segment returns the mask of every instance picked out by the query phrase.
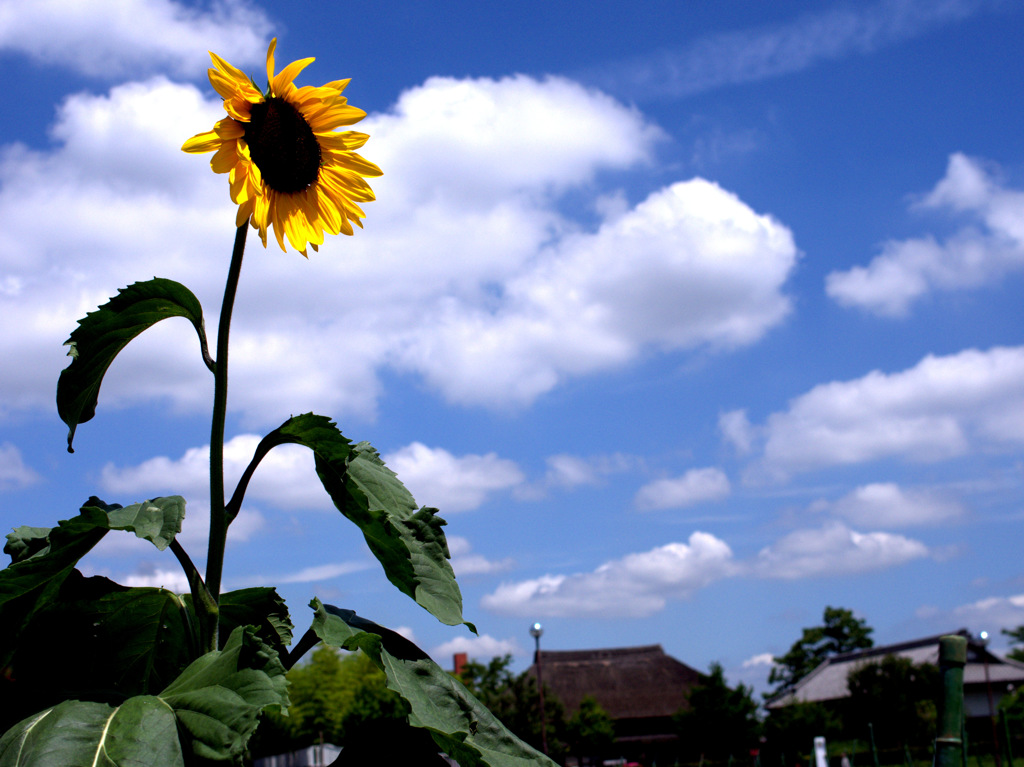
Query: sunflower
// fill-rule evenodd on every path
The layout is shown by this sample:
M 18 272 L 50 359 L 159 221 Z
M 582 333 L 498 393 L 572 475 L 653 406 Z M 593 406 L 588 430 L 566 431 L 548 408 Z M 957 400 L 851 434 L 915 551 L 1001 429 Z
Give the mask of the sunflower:
M 296 87 L 292 81 L 314 58 L 296 60 L 275 75 L 276 38 L 268 45 L 267 64 L 268 91 L 262 94 L 248 76 L 210 51 L 214 67 L 208 70 L 211 85 L 223 99 L 227 116 L 216 123 L 212 130 L 193 136 L 181 148 L 188 153 L 215 152 L 210 164 L 215 173 L 229 173 L 230 197 L 238 206 L 236 227 L 250 221 L 266 247 L 268 229 L 272 227 L 279 246 L 285 251 L 285 239 L 304 256 L 308 244 L 316 251 L 327 234 L 353 234 L 352 222 L 361 227 L 364 214 L 357 203 L 376 199 L 364 177 L 381 176 L 380 168 L 355 153 L 370 137 L 353 131 L 339 132 L 335 129 L 354 124 L 366 116 L 364 111 L 349 105 L 342 93 L 350 80 L 332 81 L 321 87 Z

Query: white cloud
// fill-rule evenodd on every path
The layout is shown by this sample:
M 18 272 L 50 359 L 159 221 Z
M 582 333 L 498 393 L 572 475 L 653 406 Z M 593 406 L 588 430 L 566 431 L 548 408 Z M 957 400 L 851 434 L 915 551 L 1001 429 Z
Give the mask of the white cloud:
M 898 535 L 882 532 L 859 533 L 838 522 L 831 522 L 818 529 L 804 529 L 795 531 L 760 551 L 751 565 L 751 573 L 768 578 L 793 579 L 860 573 L 890 568 L 928 555 L 928 548 L 921 542 Z
M 835 465 L 846 465 L 894 457 L 917 461 L 943 460 L 980 449 L 999 449 L 1024 442 L 1024 393 L 1019 382 L 1024 379 L 1024 347 L 996 348 L 987 351 L 967 350 L 950 356 L 927 356 L 912 368 L 891 374 L 875 371 L 859 379 L 823 384 L 792 400 L 787 411 L 775 413 L 768 417 L 763 459 L 749 474 L 754 478 L 762 472 L 779 477 L 795 472 Z
M 39 475 L 25 463 L 18 448 L 12 444 L 7 442 L 0 444 L 0 491 L 23 488 L 36 483 L 40 480 Z
M 276 582 L 287 583 L 302 583 L 321 582 L 331 580 L 341 576 L 363 571 L 369 569 L 370 565 L 364 562 L 336 562 L 306 567 L 299 571 L 276 578 Z M 253 582 L 263 582 L 263 578 L 252 578 Z
M 757 433 L 748 418 L 746 410 L 740 409 L 720 414 L 718 425 L 724 440 L 733 446 L 739 454 L 746 454 L 751 451 Z
M 746 669 L 767 666 L 769 667 L 774 665 L 774 659 L 771 653 L 762 653 L 749 658 L 742 663 L 742 668 Z
M 651 162 L 663 134 L 637 111 L 567 80 L 516 77 L 499 80 L 434 79 L 403 94 L 392 111 L 369 117 L 359 127 L 372 135 L 364 155 L 385 167 L 363 231 L 353 238 L 332 238 L 309 261 L 250 243 L 234 314 L 231 407 L 251 427 L 280 424 L 290 413 L 313 411 L 338 417 L 372 419 L 385 366 L 419 374 L 451 401 L 504 408 L 525 405 L 568 378 L 623 366 L 652 351 L 701 347 L 727 348 L 754 342 L 785 316 L 791 303 L 781 290 L 798 257 L 789 229 L 700 178 L 668 187 L 588 233 L 559 212 L 559 194 L 571 190 L 602 197 L 594 179 L 601 170 L 633 168 Z M 43 151 L 8 145 L 0 153 L 0 323 L 23 330 L 0 338 L 0 355 L 19 362 L 0 371 L 4 412 L 52 408 L 52 385 L 66 361 L 61 345 L 78 320 L 126 284 L 156 275 L 183 282 L 201 299 L 213 328 L 234 231 L 226 180 L 209 172 L 206 158 L 181 153 L 182 140 L 213 125 L 223 111 L 215 94 L 158 78 L 114 87 L 105 95 L 73 95 L 58 109 L 53 147 Z M 149 330 L 127 347 L 106 374 L 98 411 L 154 399 L 189 413 L 207 410 L 211 383 L 189 323 L 173 319 Z
M 210 64 L 206 51 L 210 49 L 238 65 L 260 63 L 265 55 L 270 22 L 262 9 L 244 0 L 215 0 L 202 10 L 171 0 L 91 0 L 87 4 L 76 0 L 34 0 L 30 2 L 0 0 L 0 51 L 14 51 L 29 56 L 41 64 L 66 66 L 90 76 L 110 78 L 163 71 L 192 76 L 202 73 Z
M 497 639 L 489 635 L 486 634 L 472 637 L 459 636 L 432 649 L 430 654 L 443 668 L 452 662 L 455 653 L 466 653 L 470 659 L 486 662 L 495 657 L 501 657 L 506 655 L 521 656 L 524 652 L 520 644 L 514 639 Z
M 959 502 L 948 497 L 947 493 L 926 489 L 915 489 L 905 490 L 895 483 L 873 483 L 859 487 L 833 503 L 824 506 L 830 511 L 856 525 L 866 527 L 902 527 L 931 524 L 957 518 L 965 511 Z
M 503 584 L 480 601 L 483 608 L 498 613 L 522 617 L 644 617 L 662 610 L 669 599 L 686 599 L 696 590 L 736 572 L 731 549 L 725 542 L 707 533 L 693 532 L 687 543 L 675 542 L 645 552 L 633 554 L 605 563 L 592 572 L 567 575 L 546 575 L 536 579 Z
M 187 577 L 182 570 L 173 570 L 153 569 L 145 572 L 133 573 L 123 578 L 122 585 L 132 588 L 162 588 L 177 593 L 188 593 L 190 589 Z
M 855 306 L 880 315 L 905 316 L 914 302 L 935 291 L 962 290 L 993 283 L 1011 272 L 1024 270 L 1024 192 L 1004 188 L 980 161 L 958 153 L 950 157 L 946 175 L 923 201 L 922 207 L 968 214 L 973 224 L 960 230 L 944 242 L 928 237 L 889 242 L 866 267 L 859 266 L 829 274 L 826 280 L 827 294 L 844 306 Z
M 456 512 L 476 509 L 485 502 L 489 494 L 517 486 L 524 481 L 524 476 L 514 461 L 499 458 L 495 453 L 457 457 L 442 448 L 431 448 L 417 441 L 397 451 L 384 456 L 384 460 L 410 490 L 420 505 L 433 506 L 447 512 Z
M 482 555 L 473 553 L 471 543 L 464 537 L 450 535 L 446 537 L 451 558 L 451 565 L 457 577 L 476 575 L 490 574 L 507 570 L 514 566 L 514 560 L 508 557 L 498 561 L 489 560 Z
M 106 491 L 122 494 L 170 493 L 185 495 L 188 500 L 201 499 L 208 504 L 209 492 L 209 445 L 188 449 L 178 460 L 159 455 L 133 467 L 120 468 L 108 463 L 101 472 L 101 485 Z M 332 504 L 315 472 L 313 456 L 309 449 L 296 445 L 282 445 L 273 449 L 262 459 L 246 493 L 247 503 L 256 500 L 286 509 L 332 509 Z M 252 458 L 261 437 L 251 434 L 243 434 L 228 440 L 224 447 L 225 487 L 229 495 Z
M 667 95 L 681 97 L 729 85 L 763 80 L 803 70 L 821 62 L 869 52 L 904 39 L 916 37 L 938 27 L 967 18 L 986 6 L 981 0 L 955 0 L 939 3 L 928 0 L 882 0 L 882 2 L 852 4 L 804 14 L 789 22 L 713 35 L 698 39 L 681 50 L 664 52 L 614 64 L 613 70 L 599 73 L 600 81 L 607 82 L 618 92 L 633 94 L 634 98 Z
M 676 478 L 656 480 L 641 487 L 635 497 L 635 505 L 641 509 L 657 509 L 680 508 L 708 501 L 720 500 L 728 496 L 731 490 L 728 478 L 720 469 L 709 467 L 698 469 L 691 469 L 681 476 Z
M 505 283 L 504 299 L 496 309 L 447 303 L 435 323 L 426 323 L 402 358 L 403 363 L 420 372 L 452 401 L 497 405 L 527 404 L 569 377 L 622 366 L 636 359 L 645 350 L 689 349 L 697 347 L 730 348 L 755 342 L 789 313 L 791 301 L 780 292 L 798 257 L 790 232 L 768 216 L 758 215 L 733 195 L 701 178 L 656 191 L 631 211 L 591 233 L 576 233 L 543 250 L 530 269 Z

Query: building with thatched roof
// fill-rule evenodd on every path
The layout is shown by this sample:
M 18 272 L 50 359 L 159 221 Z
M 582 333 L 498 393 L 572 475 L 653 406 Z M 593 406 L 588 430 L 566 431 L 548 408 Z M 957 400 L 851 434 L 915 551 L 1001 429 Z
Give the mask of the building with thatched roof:
M 943 634 L 890 645 L 879 646 L 829 657 L 788 691 L 768 701 L 766 707 L 770 710 L 801 702 L 818 702 L 828 704 L 836 704 L 849 697 L 848 676 L 868 663 L 879 662 L 890 655 L 909 659 L 914 665 L 926 663 L 938 666 L 939 640 Z M 972 636 L 966 628 L 952 633 L 968 638 L 967 661 L 964 670 L 964 710 L 967 717 L 988 717 L 997 707 L 1002 696 L 1024 684 L 1024 663 L 998 656 L 989 651 L 985 643 Z
M 676 741 L 672 719 L 673 714 L 686 707 L 689 691 L 700 682 L 699 672 L 666 654 L 659 644 L 635 647 L 565 651 L 541 651 L 528 672 L 536 676 L 538 659 L 541 666 L 541 677 L 544 684 L 562 702 L 569 716 L 578 710 L 583 697 L 592 696 L 614 721 L 617 744 L 626 752 L 648 752 Z

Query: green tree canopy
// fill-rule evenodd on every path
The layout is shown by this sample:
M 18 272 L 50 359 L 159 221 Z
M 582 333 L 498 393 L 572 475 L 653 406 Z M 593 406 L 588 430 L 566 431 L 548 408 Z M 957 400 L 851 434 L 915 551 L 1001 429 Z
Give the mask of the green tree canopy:
M 877 662 L 867 663 L 849 674 L 847 682 L 850 692 L 845 725 L 849 731 L 864 737 L 871 722 L 876 741 L 880 747 L 892 747 L 906 745 L 926 745 L 934 736 L 937 713 L 936 696 L 940 688 L 938 668 L 932 664 L 915 664 L 908 658 L 890 655 Z
M 588 695 L 582 699 L 579 710 L 567 722 L 567 734 L 569 741 L 570 750 L 582 760 L 583 757 L 602 757 L 608 754 L 614 743 L 615 737 L 614 725 L 611 718 L 594 697 Z
M 727 684 L 721 664 L 715 662 L 710 665 L 710 673 L 701 677 L 700 683 L 691 690 L 688 697 L 688 708 L 682 710 L 674 716 L 680 738 L 683 755 L 691 757 L 702 755 L 715 760 L 723 760 L 731 755 L 741 759 L 757 744 L 760 731 L 760 723 L 757 717 L 757 705 L 753 698 L 752 688 L 741 684 L 734 688 Z
M 527 671 L 515 676 L 509 669 L 512 659 L 510 655 L 494 658 L 486 665 L 476 662 L 469 662 L 464 667 L 458 679 L 501 720 L 504 725 L 518 737 L 538 750 L 542 748 L 543 743 L 539 696 L 536 678 Z M 548 755 L 557 761 L 566 754 L 568 747 L 567 724 L 564 707 L 547 685 L 544 685 L 544 702 Z
M 1024 624 L 1012 629 L 1001 629 L 1002 633 L 1010 638 L 1010 645 L 1024 645 Z M 1007 657 L 1019 661 L 1024 661 L 1024 647 L 1018 646 L 1013 648 L 1007 653 Z
M 852 611 L 848 609 L 826 606 L 823 616 L 823 625 L 804 628 L 800 639 L 796 641 L 785 655 L 773 657 L 774 664 L 769 677 L 769 683 L 777 685 L 770 695 L 773 697 L 788 691 L 829 656 L 872 647 L 874 643 L 870 636 L 874 630 L 867 625 L 864 619 L 855 618 Z

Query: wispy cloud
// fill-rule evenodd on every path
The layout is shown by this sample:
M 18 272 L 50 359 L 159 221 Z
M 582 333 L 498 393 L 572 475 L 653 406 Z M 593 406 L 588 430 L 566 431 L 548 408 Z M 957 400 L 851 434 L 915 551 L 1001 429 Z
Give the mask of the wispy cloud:
M 681 48 L 644 56 L 618 63 L 611 72 L 583 73 L 583 79 L 600 81 L 603 88 L 615 93 L 627 93 L 633 98 L 682 97 L 730 85 L 759 81 L 804 70 L 823 61 L 836 60 L 852 55 L 863 55 L 885 46 L 916 37 L 984 11 L 1009 5 L 995 0 L 883 0 L 870 4 L 847 4 L 821 12 L 804 14 L 790 22 L 712 35 L 697 39 Z

